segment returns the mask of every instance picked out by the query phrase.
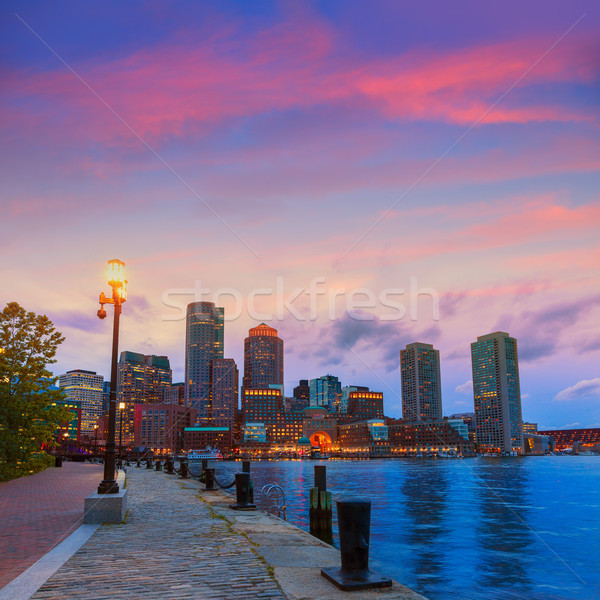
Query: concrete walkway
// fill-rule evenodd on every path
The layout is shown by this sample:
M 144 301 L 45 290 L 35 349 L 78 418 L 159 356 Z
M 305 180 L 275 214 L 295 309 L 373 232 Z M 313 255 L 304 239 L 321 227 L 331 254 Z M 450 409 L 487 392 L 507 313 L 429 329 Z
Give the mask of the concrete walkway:
M 32 596 L 33 600 L 94 598 L 100 600 L 111 598 L 130 600 L 141 598 L 149 600 L 191 598 L 210 600 L 267 599 L 308 600 L 335 600 L 348 597 L 320 576 L 321 567 L 339 565 L 339 552 L 286 522 L 259 512 L 237 512 L 228 508 L 232 498 L 220 492 L 205 492 L 197 481 L 183 480 L 158 472 L 130 467 L 127 474 L 129 506 L 124 524 L 104 525 Z M 394 582 L 394 587 L 376 591 L 350 593 L 350 599 L 425 600 L 421 596 Z
M 7 482 L 0 483 L 0 589 L 38 560 L 80 526 L 83 515 L 83 499 L 96 489 L 103 476 L 103 466 L 86 463 L 64 462 L 62 468 L 49 468 L 39 473 Z

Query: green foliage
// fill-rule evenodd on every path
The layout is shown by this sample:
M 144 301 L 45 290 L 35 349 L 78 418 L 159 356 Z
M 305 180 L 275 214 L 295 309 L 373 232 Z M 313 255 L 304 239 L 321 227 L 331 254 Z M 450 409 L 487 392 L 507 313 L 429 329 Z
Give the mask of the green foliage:
M 0 313 L 0 481 L 35 472 L 47 467 L 53 459 L 39 451 L 42 444 L 51 442 L 58 424 L 71 420 L 72 416 L 69 410 L 58 406 L 51 406 L 51 402 L 64 399 L 62 391 L 50 389 L 56 380 L 46 366 L 55 362 L 54 358 L 58 346 L 65 339 L 56 329 L 48 317 L 25 311 L 17 302 L 10 302 Z

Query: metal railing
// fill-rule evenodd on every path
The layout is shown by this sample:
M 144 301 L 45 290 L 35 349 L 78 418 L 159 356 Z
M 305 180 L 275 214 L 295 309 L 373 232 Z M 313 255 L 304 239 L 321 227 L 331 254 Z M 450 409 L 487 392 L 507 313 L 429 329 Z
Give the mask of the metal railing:
M 262 507 L 268 514 L 273 514 L 278 517 L 287 520 L 286 512 L 285 493 L 281 486 L 273 484 L 268 484 L 262 487 L 260 495 Z

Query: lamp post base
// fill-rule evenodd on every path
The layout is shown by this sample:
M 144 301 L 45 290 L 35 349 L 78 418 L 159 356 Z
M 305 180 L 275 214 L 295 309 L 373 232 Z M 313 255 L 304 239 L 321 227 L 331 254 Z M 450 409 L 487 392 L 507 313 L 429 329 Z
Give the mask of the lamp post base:
M 98 494 L 111 494 L 119 492 L 119 486 L 116 480 L 103 480 L 99 485 L 98 490 Z

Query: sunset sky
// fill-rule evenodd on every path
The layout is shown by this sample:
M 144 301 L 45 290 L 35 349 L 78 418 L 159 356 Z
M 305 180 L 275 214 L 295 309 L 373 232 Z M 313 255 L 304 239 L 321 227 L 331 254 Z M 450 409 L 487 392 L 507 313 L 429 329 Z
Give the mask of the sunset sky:
M 169 356 L 175 381 L 183 381 L 185 323 L 175 305 L 194 301 L 194 290 L 230 290 L 216 298 L 230 316 L 241 315 L 225 323 L 225 353 L 243 370 L 243 340 L 249 328 L 264 320 L 278 329 L 285 343 L 286 394 L 299 380 L 332 373 L 346 385 L 365 385 L 384 393 L 386 415 L 401 416 L 399 350 L 412 341 L 432 343 L 441 353 L 444 414 L 472 411 L 470 344 L 480 335 L 502 329 L 518 339 L 523 417 L 544 427 L 600 426 L 600 23 L 597 2 L 365 2 L 352 0 L 313 2 L 7 2 L 1 7 L 1 114 L 0 243 L 2 250 L 0 302 L 17 301 L 27 309 L 47 314 L 65 335 L 54 373 L 80 368 L 109 375 L 111 321 L 96 318 L 99 292 L 107 292 L 105 261 L 116 257 L 126 262 L 130 295 L 122 313 L 120 349 Z M 312 286 L 322 293 L 312 302 L 305 292 Z M 411 304 L 410 285 L 424 292 Z M 354 298 L 356 311 L 349 316 L 346 303 Z

